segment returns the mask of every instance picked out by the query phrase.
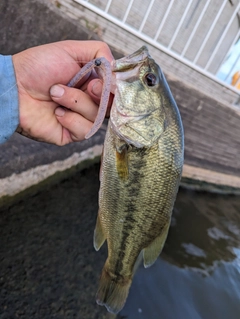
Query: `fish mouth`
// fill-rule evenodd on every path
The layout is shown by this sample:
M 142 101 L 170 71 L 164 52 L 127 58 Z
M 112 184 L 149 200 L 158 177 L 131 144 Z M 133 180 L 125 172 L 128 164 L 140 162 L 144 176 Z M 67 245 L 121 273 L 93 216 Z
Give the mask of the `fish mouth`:
M 112 65 L 112 72 L 124 72 L 127 70 L 135 68 L 137 64 L 142 63 L 142 62 L 150 57 L 148 50 L 146 46 L 142 46 L 141 48 L 132 54 L 131 54 L 126 57 L 120 58 L 122 59 L 113 60 Z

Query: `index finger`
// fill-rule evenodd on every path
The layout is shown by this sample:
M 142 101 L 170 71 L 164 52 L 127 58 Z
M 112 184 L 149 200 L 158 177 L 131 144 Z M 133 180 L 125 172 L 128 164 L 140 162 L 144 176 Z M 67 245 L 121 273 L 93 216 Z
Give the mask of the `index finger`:
M 87 62 L 97 58 L 104 57 L 110 62 L 115 59 L 114 58 L 111 51 L 109 47 L 105 42 L 99 41 L 94 41 L 92 40 L 86 41 L 66 40 L 68 41 L 63 41 L 62 44 L 64 44 L 64 49 L 77 61 L 81 63 L 86 64 Z

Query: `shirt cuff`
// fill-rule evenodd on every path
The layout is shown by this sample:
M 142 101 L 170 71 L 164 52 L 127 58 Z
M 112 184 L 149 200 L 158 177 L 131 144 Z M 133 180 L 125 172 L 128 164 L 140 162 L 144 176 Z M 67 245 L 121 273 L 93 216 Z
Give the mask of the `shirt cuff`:
M 12 56 L 6 56 L 0 55 L 0 143 L 4 143 L 15 131 L 19 123 L 19 110 L 18 91 L 15 74 L 12 58 Z

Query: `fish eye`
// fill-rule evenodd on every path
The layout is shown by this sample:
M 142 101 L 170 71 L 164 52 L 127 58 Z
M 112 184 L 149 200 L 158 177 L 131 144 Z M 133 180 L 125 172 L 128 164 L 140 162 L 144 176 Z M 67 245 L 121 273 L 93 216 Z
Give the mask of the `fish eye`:
M 145 76 L 145 83 L 149 86 L 155 86 L 157 84 L 157 80 L 156 76 L 152 73 L 147 73 Z

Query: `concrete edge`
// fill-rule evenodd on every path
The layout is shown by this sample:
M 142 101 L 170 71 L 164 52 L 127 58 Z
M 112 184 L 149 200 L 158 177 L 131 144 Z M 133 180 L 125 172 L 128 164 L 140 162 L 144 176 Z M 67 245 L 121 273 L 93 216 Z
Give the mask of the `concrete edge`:
M 0 179 L 0 198 L 4 196 L 13 196 L 26 189 L 41 182 L 59 172 L 64 171 L 78 165 L 84 161 L 93 159 L 100 156 L 102 149 L 102 145 L 95 145 L 79 153 L 75 152 L 69 157 L 63 160 L 59 160 L 45 165 L 40 165 L 29 169 L 18 174 L 14 173 L 10 176 Z
M 32 195 L 42 189 L 57 183 L 64 179 L 69 177 L 75 172 L 91 166 L 93 163 L 100 162 L 100 157 L 102 152 L 103 146 L 97 144 L 89 148 L 80 152 L 75 152 L 70 156 L 63 160 L 58 160 L 51 163 L 34 167 L 19 173 L 14 173 L 6 178 L 0 179 L 0 206 L 7 206 L 28 195 Z M 185 164 L 183 168 L 182 178 L 180 183 L 180 187 L 191 189 L 197 191 L 205 191 L 224 194 L 229 194 L 240 195 L 240 178 L 195 167 Z
M 181 183 L 182 187 L 194 190 L 201 191 L 205 191 L 224 194 L 229 194 L 240 195 L 240 179 L 239 177 L 217 172 L 215 171 L 210 171 L 210 170 L 192 166 L 187 164 L 184 164 Z

